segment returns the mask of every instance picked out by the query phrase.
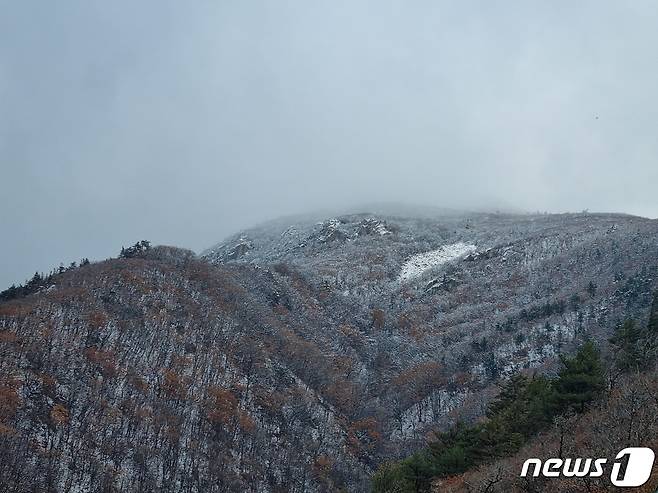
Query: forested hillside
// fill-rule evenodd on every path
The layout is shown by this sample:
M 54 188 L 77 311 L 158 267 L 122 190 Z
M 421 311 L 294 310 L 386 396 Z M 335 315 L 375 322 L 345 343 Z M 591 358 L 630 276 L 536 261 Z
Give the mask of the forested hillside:
M 658 487 L 658 468 L 654 465 L 652 476 L 643 486 L 636 488 L 613 488 L 609 478 L 611 462 L 624 447 L 643 447 L 658 448 L 658 424 L 656 417 L 658 386 L 658 376 L 655 370 L 624 375 L 583 413 L 568 414 L 557 418 L 552 426 L 531 440 L 518 451 L 469 470 L 464 474 L 454 475 L 434 480 L 432 491 L 444 493 L 488 492 L 493 493 L 528 492 L 560 493 L 565 491 L 580 492 L 630 491 L 641 493 L 654 493 Z M 567 477 L 551 478 L 526 476 L 520 477 L 523 464 L 530 457 L 586 458 L 608 458 L 608 463 L 603 477 Z
M 489 491 L 493 492 L 530 491 L 605 491 L 612 488 L 610 477 L 612 460 L 625 447 L 656 447 L 658 443 L 657 397 L 658 383 L 658 291 L 654 298 L 646 326 L 639 327 L 636 321 L 629 319 L 616 327 L 608 353 L 603 355 L 590 339 L 571 357 L 561 356 L 561 368 L 555 377 L 530 372 L 518 373 L 502 383 L 500 393 L 488 406 L 484 417 L 471 425 L 460 424 L 431 438 L 428 447 L 401 461 L 384 463 L 373 477 L 374 492 L 417 492 L 430 490 L 456 492 Z M 546 459 L 552 457 L 578 462 L 576 469 L 584 473 L 558 479 L 532 476 L 520 477 L 524 461 L 534 457 Z M 597 458 L 605 458 L 608 465 L 598 477 L 589 477 L 585 466 Z M 658 481 L 657 471 L 642 491 L 654 491 Z
M 538 387 L 560 378 L 560 356 L 571 359 L 590 339 L 605 357 L 615 346 L 609 342 L 621 322 L 632 317 L 640 327 L 646 326 L 653 293 L 658 286 L 658 221 L 613 214 L 518 215 L 448 213 L 420 216 L 358 214 L 313 221 L 302 219 L 281 220 L 242 232 L 197 257 L 190 251 L 141 243 L 122 251 L 121 258 L 70 266 L 11 292 L 0 305 L 0 482 L 6 491 L 190 491 L 368 491 L 380 465 L 410 456 L 456 426 L 477 427 L 507 381 L 522 372 Z M 526 434 L 552 433 L 549 421 L 564 414 L 564 406 L 547 418 L 546 427 Z

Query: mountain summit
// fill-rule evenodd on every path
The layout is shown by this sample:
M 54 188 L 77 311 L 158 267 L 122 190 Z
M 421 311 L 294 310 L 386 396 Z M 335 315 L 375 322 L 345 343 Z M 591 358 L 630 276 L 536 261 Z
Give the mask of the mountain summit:
M 362 213 L 315 220 L 277 221 L 241 232 L 199 255 L 171 247 L 145 248 L 128 257 L 89 264 L 57 274 L 38 292 L 0 303 L 0 482 L 7 491 L 272 491 L 367 491 L 373 471 L 383 462 L 405 456 L 423 446 L 429 433 L 480 418 L 502 381 L 521 371 L 554 374 L 559 357 L 589 339 L 605 344 L 617 322 L 630 317 L 646 318 L 653 291 L 658 287 L 658 221 L 617 214 L 518 215 L 452 213 L 438 216 L 416 217 Z

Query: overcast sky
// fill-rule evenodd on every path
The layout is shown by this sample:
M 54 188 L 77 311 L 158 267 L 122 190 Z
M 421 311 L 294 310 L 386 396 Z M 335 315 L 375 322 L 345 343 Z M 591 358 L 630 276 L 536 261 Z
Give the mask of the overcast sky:
M 79 257 L 105 258 L 139 239 L 202 250 L 241 228 L 280 215 L 384 201 L 400 201 L 460 208 L 504 207 L 534 211 L 616 211 L 658 217 L 658 1 L 577 1 L 326 1 L 62 1 L 0 0 L 0 288 Z

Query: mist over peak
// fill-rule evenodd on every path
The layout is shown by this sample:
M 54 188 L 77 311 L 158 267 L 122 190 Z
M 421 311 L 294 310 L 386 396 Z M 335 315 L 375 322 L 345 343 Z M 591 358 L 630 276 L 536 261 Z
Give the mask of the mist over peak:
M 0 157 L 3 254 L 13 260 L 0 271 L 0 285 L 23 280 L 36 270 L 83 257 L 107 258 L 121 245 L 143 239 L 200 250 L 235 231 L 278 216 L 382 202 L 419 203 L 455 209 L 549 211 L 614 211 L 658 217 L 655 123 L 658 111 L 654 95 L 658 74 L 652 61 L 658 9 L 651 1 L 626 6 L 591 1 L 557 5 L 501 5 L 494 8 L 482 2 L 422 2 L 413 6 L 367 1 L 313 5 L 304 2 L 232 4 L 227 3 L 123 2 L 72 1 L 63 6 L 29 0 L 7 5 L 0 23 Z

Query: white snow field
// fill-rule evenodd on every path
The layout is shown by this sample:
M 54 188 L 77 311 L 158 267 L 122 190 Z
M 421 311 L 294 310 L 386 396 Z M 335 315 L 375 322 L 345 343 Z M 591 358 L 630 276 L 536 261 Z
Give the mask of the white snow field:
M 449 261 L 463 256 L 476 250 L 476 245 L 460 242 L 443 246 L 435 250 L 414 255 L 403 264 L 401 272 L 398 278 L 400 282 L 408 281 L 419 276 L 429 269 L 439 266 Z

